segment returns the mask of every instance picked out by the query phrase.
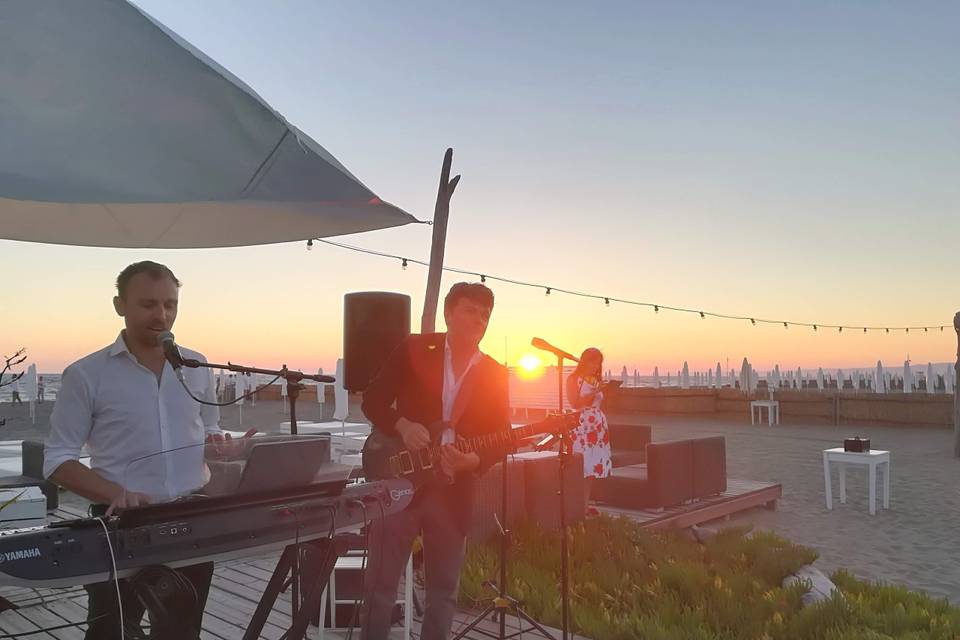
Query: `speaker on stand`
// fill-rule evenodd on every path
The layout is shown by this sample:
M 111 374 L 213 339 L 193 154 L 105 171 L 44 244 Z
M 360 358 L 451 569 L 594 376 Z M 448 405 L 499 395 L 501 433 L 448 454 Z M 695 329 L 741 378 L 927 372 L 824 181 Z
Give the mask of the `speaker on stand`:
M 344 374 L 343 386 L 349 392 L 362 392 L 368 387 L 392 352 L 410 332 L 410 296 L 388 292 L 357 292 L 344 295 Z

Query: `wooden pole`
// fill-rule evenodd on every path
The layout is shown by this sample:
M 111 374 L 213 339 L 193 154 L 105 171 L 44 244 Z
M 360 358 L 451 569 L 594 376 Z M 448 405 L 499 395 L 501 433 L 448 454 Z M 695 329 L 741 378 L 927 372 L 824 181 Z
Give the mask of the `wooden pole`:
M 451 181 L 450 177 L 453 149 L 449 147 L 445 153 L 442 166 L 433 222 L 432 242 L 425 299 L 421 323 L 421 333 L 431 333 L 435 332 L 436 318 L 445 249 L 445 241 L 450 201 L 461 175 L 456 175 Z
M 954 327 L 957 334 L 958 343 L 957 358 L 955 365 L 954 378 L 956 389 L 954 392 L 954 432 L 955 438 L 954 451 L 955 457 L 960 458 L 960 312 L 956 312 L 954 319 Z

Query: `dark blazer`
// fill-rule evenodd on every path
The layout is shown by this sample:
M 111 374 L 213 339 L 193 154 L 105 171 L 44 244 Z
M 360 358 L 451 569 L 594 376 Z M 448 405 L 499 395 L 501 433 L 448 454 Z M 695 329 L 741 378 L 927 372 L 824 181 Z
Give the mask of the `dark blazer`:
M 445 333 L 410 335 L 396 348 L 363 394 L 362 411 L 376 429 L 399 438 L 395 425 L 400 416 L 427 426 L 442 419 L 442 404 Z M 459 436 L 471 437 L 510 428 L 507 369 L 487 355 L 483 356 L 469 371 L 461 386 L 454 408 L 454 429 Z M 472 505 L 475 479 L 503 457 L 504 450 L 479 450 L 480 468 L 473 474 L 457 474 L 454 491 L 465 527 Z

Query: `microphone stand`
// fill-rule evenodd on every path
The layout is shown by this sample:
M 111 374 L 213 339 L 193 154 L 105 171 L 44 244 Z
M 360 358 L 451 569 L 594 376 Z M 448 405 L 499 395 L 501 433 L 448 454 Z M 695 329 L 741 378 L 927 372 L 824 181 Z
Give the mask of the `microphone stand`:
M 559 509 L 561 537 L 561 576 L 562 640 L 568 640 L 569 630 L 569 557 L 568 546 L 565 480 L 567 465 L 572 451 L 569 432 L 562 428 L 539 444 L 538 450 L 548 447 L 554 439 L 558 442 L 559 493 L 560 503 Z M 541 339 L 535 337 L 531 344 L 538 349 L 549 351 L 557 356 L 558 402 L 558 415 L 564 415 L 564 388 L 563 369 L 565 357 L 578 362 L 578 358 L 545 342 Z
M 335 378 L 330 376 L 314 374 L 306 374 L 302 372 L 289 370 L 285 364 L 278 370 L 274 370 L 243 366 L 230 363 L 225 364 L 202 362 L 194 359 L 182 358 L 182 365 L 193 368 L 205 368 L 226 370 L 237 373 L 253 373 L 269 375 L 287 380 L 290 409 L 291 435 L 297 435 L 296 416 L 296 401 L 301 390 L 307 387 L 301 384 L 301 380 L 310 380 L 320 383 L 330 383 L 335 382 Z
M 560 516 L 561 542 L 561 576 L 562 640 L 567 640 L 569 632 L 569 570 L 565 486 L 565 480 L 567 464 L 570 453 L 570 435 L 565 429 L 560 429 L 556 435 L 558 440 Z M 558 352 L 557 356 L 558 378 L 558 415 L 563 415 L 564 411 L 563 398 L 563 369 L 564 355 Z
M 243 366 L 230 363 L 224 364 L 204 362 L 193 359 L 181 358 L 183 366 L 194 368 L 205 368 L 231 371 L 237 373 L 253 373 L 269 375 L 285 379 L 288 385 L 288 392 L 290 407 L 291 429 L 291 435 L 297 436 L 296 413 L 296 401 L 300 391 L 306 387 L 300 383 L 305 379 L 323 383 L 335 382 L 335 378 L 330 376 L 305 374 L 299 371 L 290 371 L 284 363 L 280 370 L 274 370 Z M 291 584 L 291 598 L 292 618 L 296 619 L 300 602 L 301 553 L 298 549 L 294 559 L 288 584 Z

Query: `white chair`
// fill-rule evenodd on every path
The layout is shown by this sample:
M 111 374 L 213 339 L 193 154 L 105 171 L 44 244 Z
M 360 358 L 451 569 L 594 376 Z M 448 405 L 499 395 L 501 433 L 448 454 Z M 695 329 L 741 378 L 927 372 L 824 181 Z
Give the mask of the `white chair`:
M 768 415 L 768 426 L 772 426 L 779 423 L 780 418 L 779 411 L 779 401 L 774 399 L 774 393 L 771 388 L 769 394 L 769 399 L 765 400 L 755 400 L 750 402 L 751 420 L 751 425 L 755 424 L 754 417 L 754 409 L 757 408 L 757 421 L 760 422 L 762 417 L 762 409 L 766 407 Z
M 342 604 L 354 605 L 357 601 L 357 597 L 343 598 L 338 598 L 336 585 L 338 573 L 352 572 L 361 573 L 364 569 L 364 563 L 367 559 L 366 550 L 352 550 L 337 560 L 329 582 L 321 598 L 321 606 L 319 614 L 319 639 L 323 640 L 326 630 L 334 631 L 346 629 L 343 627 L 336 627 L 336 619 L 337 605 Z M 403 583 L 403 596 L 396 599 L 396 604 L 403 604 L 403 640 L 410 640 L 412 628 L 413 610 L 413 554 L 411 553 L 405 571 Z M 325 628 L 326 612 L 329 603 L 331 613 L 330 620 L 331 626 Z M 360 626 L 358 613 L 356 619 L 356 627 Z M 362 583 L 362 576 L 359 582 Z

